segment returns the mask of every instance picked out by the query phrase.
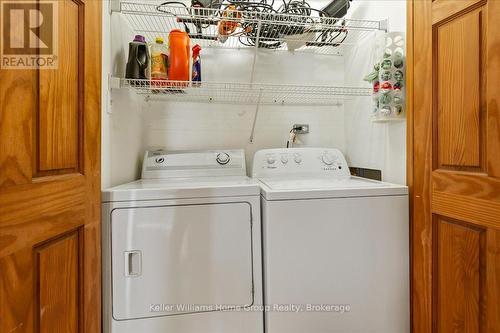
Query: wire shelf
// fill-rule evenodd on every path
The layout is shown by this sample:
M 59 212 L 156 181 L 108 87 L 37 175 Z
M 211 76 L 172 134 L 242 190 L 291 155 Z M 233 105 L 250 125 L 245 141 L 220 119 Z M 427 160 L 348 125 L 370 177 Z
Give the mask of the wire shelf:
M 167 101 L 228 103 L 233 104 L 291 105 L 336 105 L 347 99 L 359 96 L 369 96 L 372 88 L 324 86 L 269 84 L 257 83 L 199 82 L 122 79 L 117 79 L 120 87 L 133 89 L 138 95 L 146 95 L 149 99 Z
M 160 6 L 150 3 L 142 3 L 121 1 L 119 10 L 129 23 L 136 34 L 144 35 L 147 41 L 152 42 L 157 36 L 167 39 L 170 31 L 176 29 L 188 31 L 193 44 L 197 43 L 204 48 L 255 48 L 278 51 L 310 52 L 319 54 L 336 55 L 342 55 L 345 48 L 355 44 L 368 35 L 380 30 L 386 30 L 386 21 L 359 20 L 327 17 L 321 17 L 315 12 L 311 12 L 311 16 L 258 11 L 188 7 L 177 5 L 166 5 Z

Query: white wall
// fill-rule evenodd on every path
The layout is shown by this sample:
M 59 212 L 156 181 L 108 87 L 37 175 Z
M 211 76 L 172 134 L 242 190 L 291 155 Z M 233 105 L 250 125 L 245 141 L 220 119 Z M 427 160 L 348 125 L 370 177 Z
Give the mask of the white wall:
M 370 116 L 372 109 L 371 97 L 360 97 L 349 101 L 344 104 L 345 114 L 345 124 L 346 146 L 348 163 L 353 166 L 377 169 L 382 170 L 383 180 L 402 184 L 406 184 L 406 121 L 394 123 L 371 123 Z M 355 0 L 349 14 L 350 18 L 379 20 L 389 18 L 389 31 L 406 31 L 406 2 L 402 0 L 382 1 L 378 0 L 360 1 Z M 364 41 L 361 46 L 352 48 L 349 53 L 345 55 L 346 84 L 357 86 L 361 85 L 370 86 L 367 82 L 362 81 L 363 77 L 372 71 L 373 65 L 378 60 L 375 51 L 376 40 L 372 38 Z
M 126 60 L 125 56 L 128 52 L 128 43 L 131 39 L 132 33 L 127 24 L 117 15 L 109 15 L 109 1 L 103 1 L 103 63 L 102 134 L 102 187 L 104 188 L 131 181 L 137 178 L 140 168 L 140 163 L 144 149 L 142 99 L 127 89 L 114 89 L 110 92 L 108 88 L 108 78 L 110 74 L 123 77 L 125 69 Z
M 252 105 L 231 105 L 217 104 L 148 102 L 145 108 L 145 147 L 162 147 L 170 150 L 187 149 L 240 148 L 246 149 L 247 163 L 250 171 L 254 151 L 264 148 L 284 147 L 293 123 L 306 123 L 310 125 L 310 133 L 299 137 L 303 145 L 337 147 L 344 151 L 344 115 L 342 106 L 260 106 L 256 124 L 253 144 L 249 142 L 256 106 Z M 343 58 L 339 57 L 306 55 L 302 54 L 292 55 L 284 54 L 280 56 L 263 52 L 258 57 L 255 82 L 298 84 L 308 82 L 319 84 L 343 84 Z M 207 49 L 202 55 L 202 68 L 203 79 L 209 81 L 249 82 L 253 52 L 249 50 L 221 50 Z
M 103 188 L 138 179 L 143 151 L 148 148 L 165 148 L 170 150 L 191 149 L 246 148 L 247 164 L 251 165 L 253 154 L 258 149 L 284 146 L 293 123 L 310 123 L 310 134 L 300 137 L 301 145 L 335 147 L 345 152 L 352 165 L 382 169 L 386 180 L 402 183 L 404 179 L 404 125 L 398 124 L 389 125 L 373 124 L 369 121 L 370 104 L 364 99 L 356 99 L 339 106 L 318 107 L 290 106 L 261 106 L 256 124 L 254 142 L 250 144 L 249 139 L 255 106 L 172 102 L 145 102 L 131 91 L 115 89 L 108 95 L 107 88 L 108 73 L 123 77 L 128 49 L 128 43 L 134 36 L 120 15 L 109 15 L 105 0 L 103 11 L 103 105 L 102 184 Z M 362 77 L 373 62 L 366 56 L 369 47 L 365 46 L 344 57 L 303 54 L 293 54 L 259 53 L 255 82 L 308 84 L 329 84 L 363 86 Z M 207 49 L 202 52 L 202 68 L 203 80 L 249 82 L 252 54 L 249 50 L 221 50 Z M 354 0 L 351 16 L 377 19 L 390 17 L 391 28 L 404 27 L 404 1 L 364 1 Z M 317 8 L 325 1 L 309 1 Z M 344 71 L 348 73 L 344 79 Z

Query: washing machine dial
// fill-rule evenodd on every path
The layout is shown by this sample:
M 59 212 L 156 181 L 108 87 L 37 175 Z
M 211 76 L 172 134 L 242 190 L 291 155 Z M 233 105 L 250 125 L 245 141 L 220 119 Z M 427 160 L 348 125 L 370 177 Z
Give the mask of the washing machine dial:
M 296 153 L 295 155 L 294 153 L 294 159 L 295 163 L 300 164 L 302 162 L 302 158 L 301 155 Z
M 267 160 L 268 165 L 271 165 L 275 163 L 276 161 L 275 157 L 273 156 L 269 156 L 268 155 Z
M 335 156 L 333 154 L 325 153 L 321 156 L 321 158 L 322 162 L 327 165 L 329 166 L 333 164 L 335 161 Z
M 224 165 L 230 162 L 230 156 L 226 153 L 222 152 L 217 154 L 216 160 L 220 165 Z
M 286 155 L 282 155 L 280 159 L 281 159 L 282 164 L 287 164 L 288 162 L 288 156 Z

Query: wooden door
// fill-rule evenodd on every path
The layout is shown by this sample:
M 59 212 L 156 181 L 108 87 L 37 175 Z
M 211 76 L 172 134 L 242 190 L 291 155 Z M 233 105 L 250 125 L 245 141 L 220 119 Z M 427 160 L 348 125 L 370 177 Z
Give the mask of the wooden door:
M 100 332 L 101 277 L 100 272 L 100 147 L 101 31 L 101 2 L 92 0 L 58 0 L 57 12 L 58 50 L 58 69 L 0 69 L 0 333 L 40 332 L 47 333 Z
M 409 122 L 410 148 L 414 153 L 410 161 L 412 211 L 412 294 L 413 332 L 500 332 L 500 26 L 500 0 L 416 0 L 410 2 L 409 28 L 413 43 L 409 48 L 414 50 L 410 57 L 410 96 L 412 115 Z

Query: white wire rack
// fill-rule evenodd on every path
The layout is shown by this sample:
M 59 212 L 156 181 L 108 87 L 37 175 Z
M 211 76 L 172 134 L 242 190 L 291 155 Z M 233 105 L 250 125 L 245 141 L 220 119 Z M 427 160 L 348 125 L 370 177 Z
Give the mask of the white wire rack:
M 284 105 L 335 105 L 340 103 L 344 100 L 358 96 L 370 96 L 371 88 L 324 86 L 271 84 L 255 83 L 238 83 L 171 81 L 116 79 L 115 87 L 131 88 L 141 95 L 146 95 L 148 99 L 172 101 L 193 102 L 205 102 L 239 104 Z
M 187 7 L 176 5 L 159 5 L 152 3 L 143 3 L 120 1 L 118 10 L 126 19 L 136 34 L 144 35 L 149 42 L 153 42 L 157 36 L 167 39 L 170 31 L 174 29 L 180 29 L 188 32 L 193 43 L 198 43 L 204 48 L 208 47 L 217 48 L 255 48 L 280 51 L 308 52 L 331 55 L 342 55 L 346 47 L 356 44 L 366 36 L 380 30 L 386 30 L 386 21 L 379 21 L 344 19 L 318 16 L 315 12 L 311 12 L 311 16 L 277 13 L 265 13 L 257 11 L 242 11 L 230 9 L 222 9 Z

